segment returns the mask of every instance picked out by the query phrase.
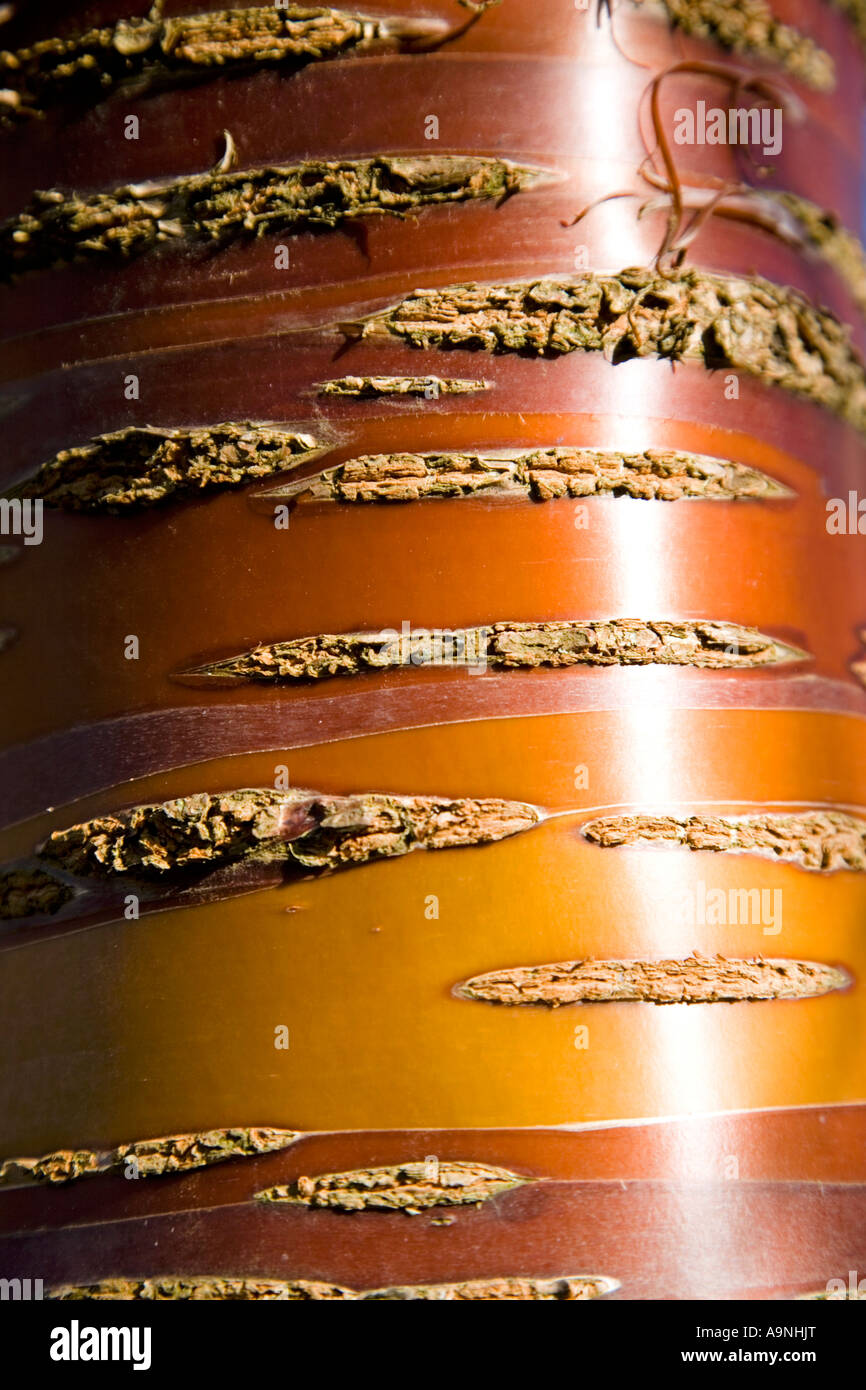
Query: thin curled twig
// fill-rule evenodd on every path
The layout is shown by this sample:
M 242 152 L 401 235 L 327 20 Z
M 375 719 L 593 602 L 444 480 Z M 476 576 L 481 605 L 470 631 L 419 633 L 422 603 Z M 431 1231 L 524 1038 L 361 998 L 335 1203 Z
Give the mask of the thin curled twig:
M 664 237 L 652 262 L 665 279 L 678 274 L 696 237 L 714 215 L 726 216 L 755 225 L 802 249 L 806 246 L 806 236 L 797 230 L 794 214 L 771 201 L 773 196 L 742 181 L 681 172 L 674 156 L 661 112 L 660 95 L 663 83 L 670 77 L 684 74 L 705 76 L 725 83 L 735 104 L 748 96 L 780 105 L 799 117 L 801 109 L 789 94 L 767 79 L 729 65 L 697 60 L 683 60 L 669 66 L 654 77 L 645 91 L 639 114 L 639 129 L 646 153 L 637 171 L 644 183 L 659 191 L 660 197 L 644 200 L 636 213 L 639 220 L 652 212 L 666 210 Z M 615 190 L 590 202 L 571 219 L 561 221 L 564 227 L 574 226 L 601 203 L 627 197 L 642 198 L 640 190 Z M 769 172 L 766 166 L 759 165 L 748 151 L 748 156 L 760 175 Z M 644 109 L 648 98 L 650 130 L 644 124 Z M 763 207 L 757 210 L 749 204 L 762 199 Z

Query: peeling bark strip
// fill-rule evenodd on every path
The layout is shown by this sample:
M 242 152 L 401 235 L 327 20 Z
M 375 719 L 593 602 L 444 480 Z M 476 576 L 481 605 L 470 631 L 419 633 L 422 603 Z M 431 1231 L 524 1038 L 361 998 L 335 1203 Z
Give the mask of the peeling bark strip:
M 164 1137 L 124 1144 L 106 1151 L 68 1150 L 57 1151 L 38 1158 L 12 1158 L 0 1163 L 0 1183 L 17 1183 L 27 1179 L 52 1184 L 65 1184 L 78 1178 L 120 1170 L 132 1164 L 138 1177 L 151 1177 L 194 1170 L 241 1157 L 253 1157 L 286 1149 L 299 1138 L 299 1132 L 269 1128 L 235 1128 Z
M 796 863 L 809 870 L 832 871 L 846 869 L 866 871 L 866 821 L 842 812 L 816 810 L 795 814 L 766 813 L 754 816 L 736 817 L 697 815 L 682 819 L 669 816 L 633 815 L 604 817 L 588 822 L 582 829 L 586 838 L 604 848 L 658 841 L 677 844 L 694 851 L 744 852 L 769 856 Z
M 614 619 L 609 621 L 520 623 L 498 622 L 483 628 L 448 629 L 432 634 L 424 629 L 401 636 L 393 631 L 320 635 L 257 647 L 240 655 L 183 672 L 179 677 L 197 680 L 215 678 L 267 683 L 318 680 L 414 666 L 490 667 L 506 669 L 559 668 L 581 665 L 591 666 L 674 665 L 710 669 L 755 668 L 803 659 L 805 654 L 751 628 L 720 622 L 647 622 L 636 619 Z
M 43 269 L 71 262 L 109 257 L 125 261 L 168 241 L 217 245 L 276 233 L 335 227 L 347 219 L 376 215 L 407 216 L 425 207 L 507 197 L 550 176 L 497 158 L 448 156 L 409 156 L 339 161 L 310 161 L 300 164 L 224 172 L 216 171 L 159 183 L 132 185 L 83 197 L 53 189 L 36 193 L 28 209 L 0 225 L 0 276 Z
M 74 890 L 65 883 L 38 869 L 21 869 L 0 872 L 0 920 L 10 920 L 36 915 L 55 913 L 74 896 Z
M 89 1300 L 152 1301 L 209 1300 L 236 1301 L 266 1300 L 281 1301 L 314 1301 L 358 1298 L 354 1291 L 322 1282 L 299 1280 L 292 1281 L 243 1277 L 193 1276 L 163 1276 L 145 1279 L 108 1279 L 91 1284 L 64 1286 L 50 1290 L 47 1297 L 54 1300 L 66 1301 Z
M 523 1301 L 540 1300 L 578 1301 L 601 1297 L 618 1287 L 618 1281 L 602 1276 L 579 1275 L 554 1278 L 503 1277 L 450 1284 L 402 1286 L 362 1292 L 320 1282 L 208 1276 L 165 1276 L 147 1279 L 108 1279 L 88 1285 L 66 1286 L 50 1290 L 47 1297 L 56 1300 L 113 1300 L 136 1301 L 201 1300 L 267 1300 L 286 1301 L 351 1300 L 372 1301 L 436 1300 L 443 1301 L 493 1300 Z
M 132 18 L 63 38 L 51 38 L 15 52 L 0 52 L 0 79 L 6 88 L 0 95 L 0 121 L 9 126 L 65 103 L 101 101 L 120 85 L 133 83 L 137 90 L 261 66 L 296 68 L 308 62 L 331 59 L 349 53 L 366 53 L 441 41 L 449 34 L 444 20 L 403 16 L 374 19 L 328 7 L 271 4 L 162 19 L 155 4 L 148 18 Z
M 601 1276 L 578 1275 L 566 1277 L 543 1279 L 520 1277 L 506 1277 L 449 1284 L 402 1286 L 372 1291 L 360 1296 L 366 1301 L 398 1300 L 463 1301 L 477 1300 L 528 1301 L 544 1300 L 579 1301 L 600 1298 L 619 1287 L 618 1281 Z
M 831 266 L 847 287 L 861 311 L 866 313 L 866 252 L 859 238 L 843 226 L 834 213 L 792 193 L 772 191 L 763 193 L 759 198 L 769 202 L 776 201 L 800 223 L 802 238 L 806 245 Z
M 779 959 L 736 959 L 695 955 L 685 959 L 642 960 L 581 960 L 489 972 L 470 979 L 456 991 L 464 998 L 507 1005 L 544 1005 L 555 1008 L 568 1004 L 606 1002 L 646 1002 L 656 1004 L 732 1003 L 779 999 L 802 999 L 845 988 L 851 981 L 842 970 L 810 961 Z
M 47 505 L 70 511 L 120 513 L 193 496 L 209 489 L 232 487 L 285 472 L 317 452 L 317 442 L 311 435 L 244 422 L 191 429 L 163 429 L 132 427 L 96 437 L 88 444 L 61 452 L 41 466 L 35 477 L 15 490 L 23 495 L 42 499 Z
M 650 356 L 738 369 L 826 406 L 866 433 L 866 369 L 850 342 L 849 330 L 827 311 L 818 308 L 797 291 L 757 278 L 718 275 L 690 268 L 667 278 L 648 268 L 632 268 L 611 277 L 590 271 L 566 281 L 552 279 L 499 285 L 469 284 L 416 292 L 390 309 L 358 322 L 339 325 L 347 340 L 376 335 L 396 336 L 416 348 L 459 348 L 550 357 L 575 351 L 602 351 L 610 362 Z
M 776 63 L 807 85 L 817 90 L 830 91 L 836 87 L 835 65 L 831 56 L 798 29 L 779 20 L 766 0 L 661 0 L 671 24 L 689 36 L 706 39 L 734 52 Z M 837 0 L 845 8 L 845 0 Z
M 648 450 L 638 455 L 594 449 L 555 448 L 512 457 L 457 453 L 363 455 L 332 469 L 263 494 L 268 497 L 344 503 L 399 502 L 478 495 L 497 496 L 525 495 L 539 502 L 562 497 L 576 498 L 608 494 L 667 501 L 695 498 L 714 500 L 751 499 L 777 499 L 791 495 L 789 490 L 763 473 L 736 462 L 674 451 Z
M 273 1187 L 256 1194 L 258 1200 L 268 1203 L 285 1203 L 350 1212 L 369 1210 L 399 1210 L 411 1216 L 432 1208 L 446 1206 L 477 1205 L 530 1181 L 506 1169 L 478 1163 L 430 1159 L 392 1166 L 319 1175 L 314 1177 L 301 1176 L 294 1184 Z
M 214 794 L 204 793 L 159 804 L 143 805 L 51 833 L 39 854 L 74 875 L 141 874 L 147 876 L 242 862 L 292 862 L 306 869 L 322 871 L 401 855 L 415 849 L 435 850 L 494 842 L 529 828 L 542 819 L 539 810 L 523 803 L 493 799 L 444 799 L 426 796 L 406 797 L 377 794 L 339 797 L 301 790 L 288 792 L 256 789 Z
M 385 396 L 416 396 L 436 398 L 440 395 L 468 394 L 490 389 L 491 383 L 483 379 L 443 378 L 436 376 L 348 376 L 318 383 L 318 395 L 344 396 L 362 398 L 375 398 Z

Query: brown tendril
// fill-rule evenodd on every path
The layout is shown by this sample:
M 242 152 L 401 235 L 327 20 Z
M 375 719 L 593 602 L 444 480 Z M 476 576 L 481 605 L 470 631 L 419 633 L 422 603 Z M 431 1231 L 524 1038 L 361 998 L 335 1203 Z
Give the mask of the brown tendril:
M 464 21 L 456 23 L 454 27 L 442 36 L 422 38 L 412 41 L 405 41 L 403 46 L 408 52 L 417 53 L 436 51 L 468 33 L 490 8 L 500 5 L 503 0 L 456 0 L 459 5 L 472 12 Z
M 668 66 L 654 77 L 644 92 L 639 115 L 639 127 L 646 154 L 637 171 L 642 180 L 664 196 L 643 201 L 637 212 L 638 220 L 653 212 L 667 210 L 665 231 L 653 264 L 664 279 L 680 274 L 688 250 L 706 223 L 715 215 L 752 224 L 801 249 L 807 242 L 794 214 L 770 203 L 772 195 L 741 181 L 681 172 L 675 159 L 661 113 L 660 96 L 662 85 L 669 76 L 698 74 L 725 83 L 735 104 L 747 96 L 788 108 L 798 118 L 803 109 L 792 96 L 770 80 L 729 65 L 698 60 L 682 60 Z M 595 199 L 580 210 L 573 219 L 560 221 L 563 227 L 573 227 L 601 203 L 627 197 L 641 198 L 639 190 L 618 190 Z M 759 174 L 766 175 L 768 168 L 757 163 L 749 150 L 746 155 Z M 651 130 L 647 131 L 644 119 L 644 103 L 648 97 Z M 763 211 L 747 206 L 747 200 L 763 200 Z M 599 4 L 609 8 L 609 0 L 599 0 Z

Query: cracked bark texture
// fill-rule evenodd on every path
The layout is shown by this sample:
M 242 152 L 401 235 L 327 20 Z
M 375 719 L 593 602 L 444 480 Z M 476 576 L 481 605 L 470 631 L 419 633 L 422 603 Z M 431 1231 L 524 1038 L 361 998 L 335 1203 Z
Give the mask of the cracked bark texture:
M 39 914 L 53 914 L 74 896 L 74 889 L 40 869 L 21 869 L 0 872 L 0 920 L 11 920 Z
M 698 815 L 683 818 L 661 815 L 621 815 L 598 818 L 583 825 L 583 834 L 592 842 L 604 847 L 617 847 L 656 842 L 679 845 L 694 851 L 737 852 L 773 857 L 797 864 L 806 869 L 821 871 L 855 870 L 866 871 L 866 821 L 841 811 L 811 810 L 792 814 L 772 812 L 743 817 Z
M 348 503 L 402 502 L 473 496 L 525 496 L 537 501 L 613 494 L 648 500 L 675 501 L 685 499 L 730 500 L 777 499 L 791 495 L 788 489 L 761 472 L 736 462 L 670 450 L 648 450 L 638 454 L 586 448 L 551 448 L 510 458 L 470 453 L 386 454 L 362 456 L 264 495 L 271 497 L 308 498 L 313 501 Z
M 319 447 L 312 435 L 245 422 L 189 429 L 162 429 L 132 426 L 116 432 L 97 436 L 89 444 L 62 451 L 41 466 L 34 478 L 15 489 L 18 494 L 43 500 L 48 506 L 70 511 L 116 514 L 131 512 L 171 500 L 183 500 L 212 489 L 234 487 L 286 471 L 307 460 Z
M 836 85 L 835 65 L 830 55 L 800 30 L 779 20 L 766 0 L 659 0 L 673 26 L 689 36 L 706 39 L 733 52 L 777 64 L 793 77 L 818 91 L 832 91 Z M 844 0 L 838 0 L 844 9 Z
M 340 330 L 349 341 L 371 336 L 393 336 L 418 349 L 464 348 L 469 350 L 551 357 L 575 351 L 600 351 L 611 362 L 649 356 L 740 370 L 824 406 L 866 432 L 866 369 L 851 343 L 849 329 L 797 291 L 757 278 L 713 274 L 697 269 L 682 270 L 668 278 L 649 268 L 632 268 L 611 276 L 588 271 L 567 281 L 555 279 L 499 284 L 474 283 L 416 292 L 390 308 L 358 322 L 340 324 Z
M 809 961 L 784 959 L 705 957 L 696 953 L 687 959 L 637 960 L 579 960 L 494 971 L 471 978 L 456 991 L 463 998 L 506 1005 L 543 1005 L 554 1008 L 575 1003 L 640 1002 L 659 1004 L 710 1004 L 810 998 L 847 987 L 850 978 L 840 969 Z
M 306 1207 L 351 1212 L 370 1210 L 401 1211 L 411 1216 L 433 1208 L 481 1204 L 523 1184 L 528 1180 L 506 1169 L 484 1164 L 434 1158 L 385 1167 L 299 1177 L 295 1183 L 271 1188 L 255 1195 L 265 1203 L 301 1205 Z
M 132 1167 L 139 1179 L 191 1171 L 241 1157 L 253 1157 L 286 1149 L 298 1139 L 299 1132 L 269 1128 L 231 1128 L 169 1136 L 123 1144 L 109 1150 L 61 1150 L 36 1158 L 10 1158 L 0 1163 L 0 1183 L 15 1183 L 28 1180 L 56 1185 L 65 1184 L 80 1177 L 106 1173 Z
M 139 806 L 51 833 L 39 853 L 73 875 L 159 875 L 242 862 L 272 863 L 283 861 L 320 872 L 397 856 L 416 849 L 435 850 L 494 842 L 531 827 L 541 819 L 540 811 L 524 803 L 494 799 L 448 799 L 425 796 L 401 797 L 374 793 L 341 797 L 306 791 L 280 792 L 268 789 L 253 789 L 216 794 L 204 793 L 163 803 Z
M 392 631 L 320 635 L 261 646 L 240 655 L 180 673 L 181 678 L 226 678 L 254 682 L 312 681 L 412 666 L 488 667 L 507 669 L 563 668 L 578 665 L 592 666 L 673 665 L 707 669 L 754 668 L 800 660 L 805 654 L 751 628 L 723 622 L 645 622 L 636 618 L 592 622 L 494 623 L 483 628 L 422 630 L 402 636 Z
M 64 1301 L 91 1300 L 136 1301 L 245 1301 L 262 1300 L 285 1301 L 317 1301 L 356 1298 L 358 1294 L 339 1286 L 316 1281 L 191 1275 L 187 1276 L 161 1276 L 144 1279 L 115 1278 L 84 1285 L 63 1286 L 48 1291 L 48 1299 Z
M 777 201 L 797 219 L 805 244 L 832 267 L 850 291 L 861 312 L 866 313 L 866 250 L 858 237 L 843 226 L 834 213 L 790 192 L 763 193 L 762 198 Z
M 147 1279 L 108 1279 L 86 1285 L 65 1286 L 50 1290 L 48 1297 L 55 1300 L 111 1300 L 136 1301 L 225 1300 L 319 1301 L 323 1300 L 398 1301 L 414 1300 L 441 1301 L 497 1300 L 518 1301 L 551 1300 L 575 1301 L 601 1297 L 617 1287 L 617 1281 L 603 1276 L 580 1275 L 552 1278 L 534 1278 L 511 1276 L 449 1284 L 397 1286 L 363 1292 L 315 1281 L 208 1276 L 164 1276 Z
M 0 225 L 0 275 L 8 276 L 83 260 L 127 260 L 166 242 L 219 245 L 272 233 L 334 228 L 348 219 L 377 215 L 407 216 L 426 207 L 484 199 L 502 199 L 547 178 L 542 172 L 495 158 L 466 156 L 383 157 L 340 161 L 309 161 L 299 164 L 203 174 L 157 183 L 130 185 L 85 196 L 54 189 L 36 192 L 28 209 Z
M 504 1277 L 447 1284 L 402 1286 L 372 1291 L 360 1296 L 366 1301 L 398 1300 L 457 1301 L 529 1301 L 544 1300 L 575 1301 L 599 1298 L 619 1287 L 617 1281 L 601 1276 L 580 1275 L 555 1278 Z
M 122 19 L 110 26 L 94 27 L 69 37 L 53 37 L 17 51 L 0 53 L 0 79 L 5 85 L 0 97 L 0 123 L 11 127 L 61 104 L 99 102 L 120 86 L 132 86 L 136 91 L 261 66 L 296 68 L 308 62 L 332 59 L 345 54 L 400 48 L 421 41 L 433 42 L 448 32 L 444 21 L 396 15 L 375 20 L 337 8 L 271 4 L 225 9 L 164 19 L 152 11 L 150 17 Z
M 433 375 L 429 376 L 347 376 L 318 383 L 318 395 L 371 399 L 390 396 L 415 396 L 436 398 L 441 395 L 453 395 L 468 394 L 490 389 L 491 383 L 485 380 L 476 378 L 444 378 Z

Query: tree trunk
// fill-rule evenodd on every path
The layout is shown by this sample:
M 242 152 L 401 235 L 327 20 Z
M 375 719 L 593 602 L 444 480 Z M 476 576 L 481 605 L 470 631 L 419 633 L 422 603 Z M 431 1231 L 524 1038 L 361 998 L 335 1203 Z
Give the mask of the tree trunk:
M 220 12 L 177 0 L 148 16 L 145 0 L 69 0 L 60 17 L 33 0 L 3 22 L 2 405 L 5 446 L 2 556 L 3 794 L 0 1273 L 69 1297 L 762 1299 L 854 1296 L 866 1265 L 866 943 L 866 484 L 866 271 L 859 241 L 864 73 L 856 4 L 779 0 L 743 21 L 745 0 L 582 7 L 570 0 L 478 8 L 381 0 L 373 18 L 272 6 Z

